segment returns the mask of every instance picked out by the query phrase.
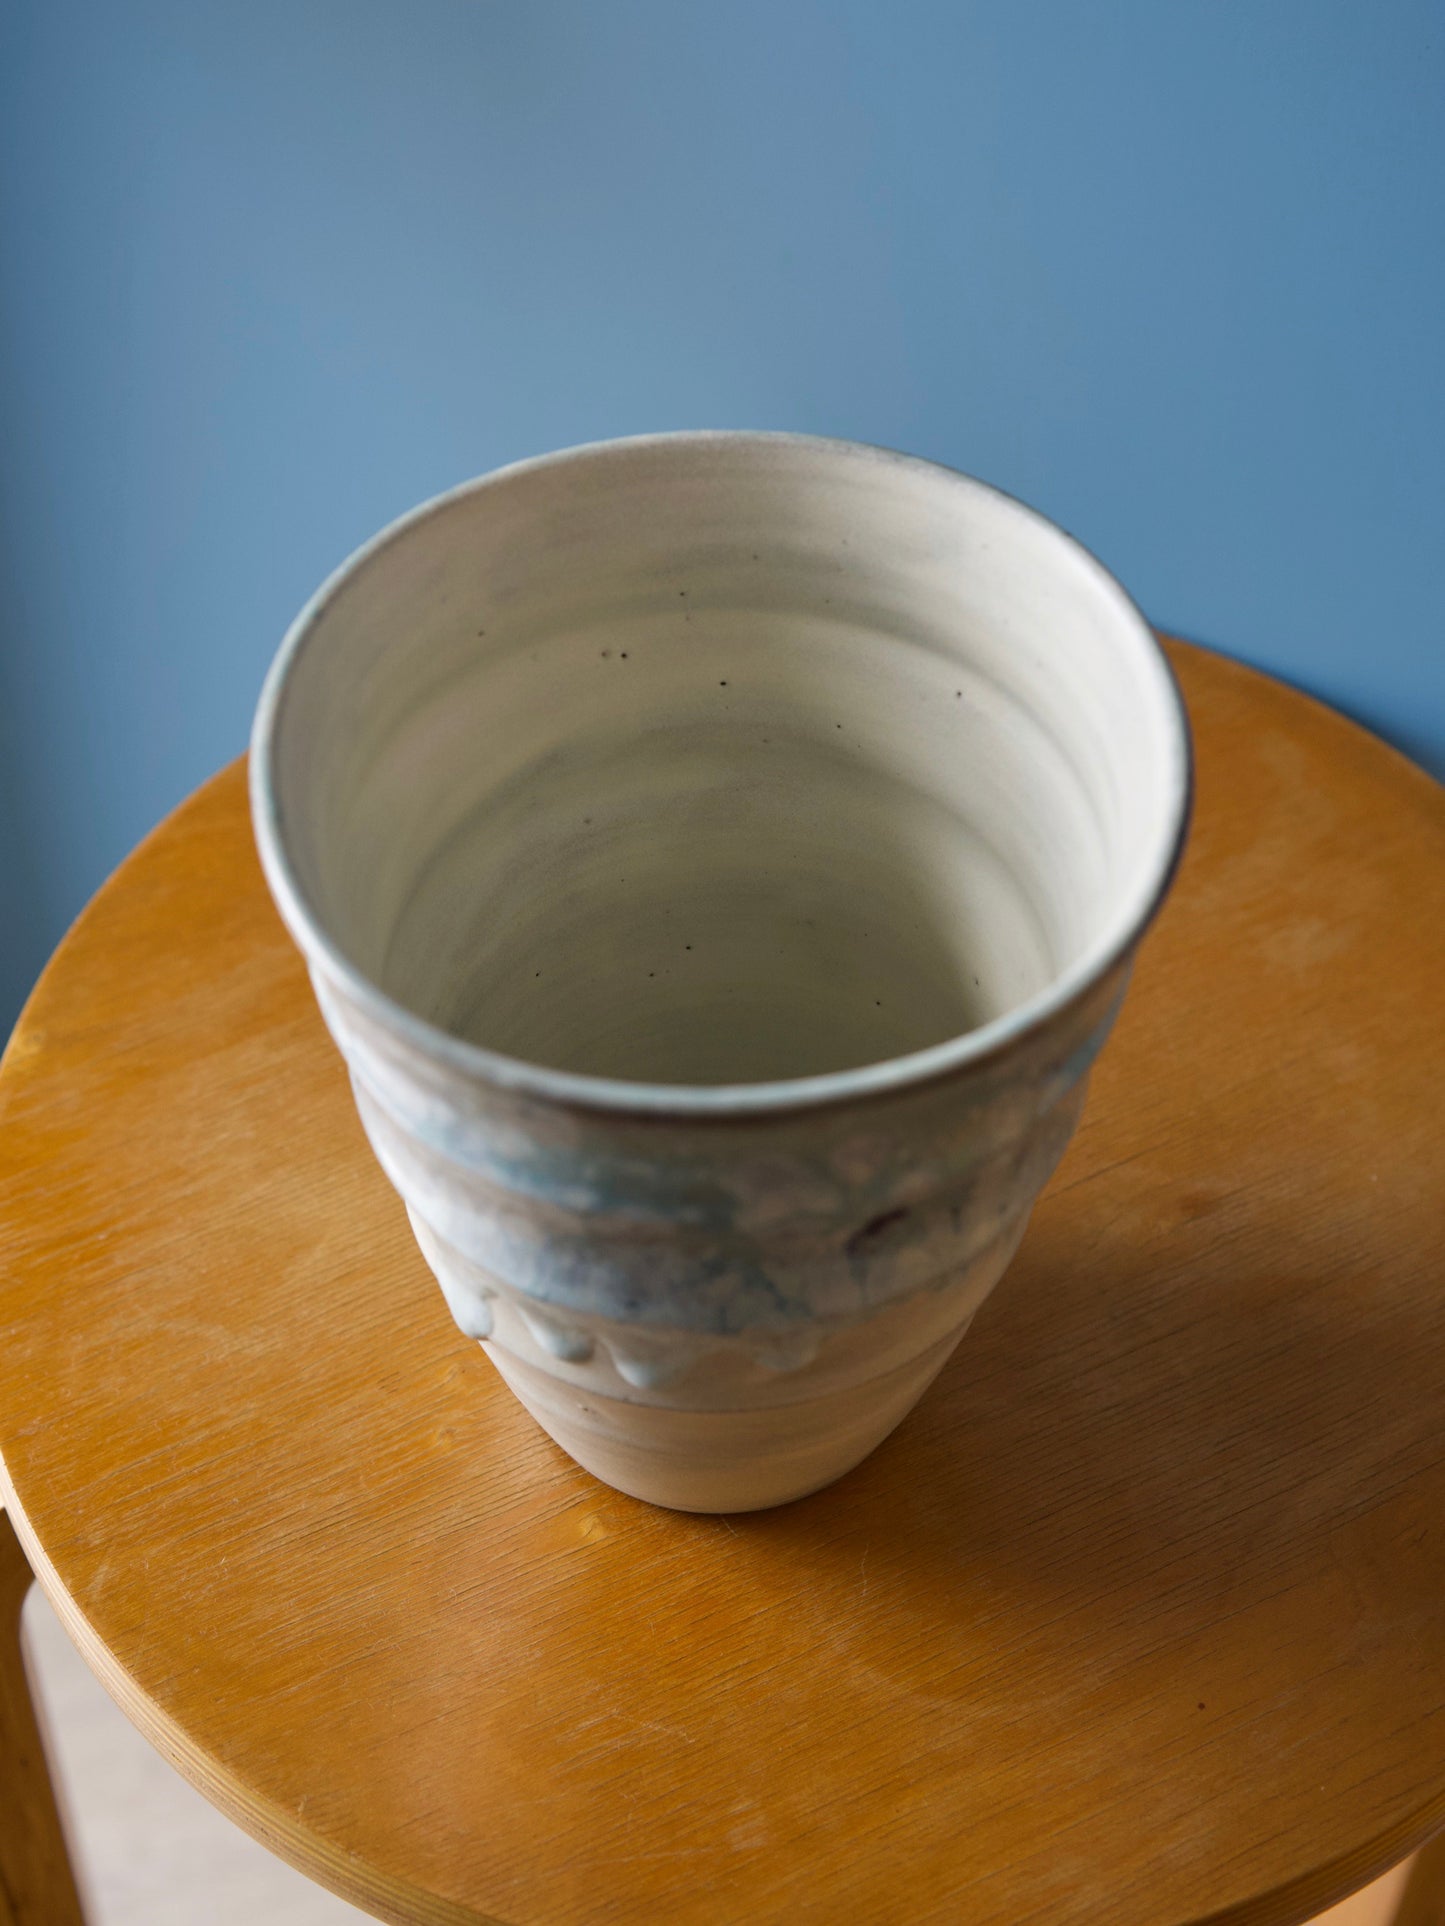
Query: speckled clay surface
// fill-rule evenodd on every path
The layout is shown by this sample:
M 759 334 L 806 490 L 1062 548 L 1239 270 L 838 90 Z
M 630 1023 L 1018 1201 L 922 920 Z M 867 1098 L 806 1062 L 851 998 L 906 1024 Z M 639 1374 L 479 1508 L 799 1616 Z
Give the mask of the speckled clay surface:
M 1122 996 L 1132 952 L 1173 871 L 1188 805 L 1188 735 L 1168 668 L 1138 613 L 1095 561 L 1031 511 L 962 476 L 885 452 L 804 438 L 740 434 L 660 437 L 577 450 L 492 475 L 416 512 L 353 558 L 299 618 L 266 685 L 253 737 L 253 799 L 261 858 L 350 1070 L 363 1123 L 456 1317 L 552 1436 L 599 1477 L 656 1503 L 710 1511 L 773 1505 L 829 1482 L 873 1448 L 922 1394 L 1004 1268 L 1078 1116 L 1088 1071 Z

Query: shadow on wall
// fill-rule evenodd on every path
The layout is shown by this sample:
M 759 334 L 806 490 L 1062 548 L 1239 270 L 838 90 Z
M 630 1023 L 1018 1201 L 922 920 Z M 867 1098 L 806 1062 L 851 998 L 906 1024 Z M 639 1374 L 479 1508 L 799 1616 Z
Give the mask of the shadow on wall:
M 44 904 L 15 779 L 15 757 L 13 752 L 14 710 L 10 702 L 0 699 L 0 1037 L 7 1037 L 58 936 Z

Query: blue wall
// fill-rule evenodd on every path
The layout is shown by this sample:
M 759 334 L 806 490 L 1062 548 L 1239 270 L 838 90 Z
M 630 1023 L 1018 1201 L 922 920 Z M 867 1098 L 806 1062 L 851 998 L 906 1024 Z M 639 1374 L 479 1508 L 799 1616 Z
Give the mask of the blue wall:
M 298 603 L 356 542 L 421 496 L 514 457 L 593 437 L 685 425 L 780 426 L 878 440 L 963 465 L 1032 500 L 1090 542 L 1160 621 L 1282 672 L 1369 721 L 1436 768 L 1445 767 L 1445 14 L 1409 0 L 893 0 L 575 0 L 5 0 L 0 33 L 0 1030 L 67 921 L 126 849 L 194 784 L 241 747 L 264 666 Z

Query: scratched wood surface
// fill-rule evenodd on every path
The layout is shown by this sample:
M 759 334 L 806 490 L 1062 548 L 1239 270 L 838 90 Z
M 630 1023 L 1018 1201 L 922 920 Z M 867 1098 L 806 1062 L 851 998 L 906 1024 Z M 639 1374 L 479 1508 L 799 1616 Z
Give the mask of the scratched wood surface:
M 1094 1085 L 1084 1123 L 1011 1271 L 934 1390 L 877 1455 L 830 1491 L 780 1511 L 730 1520 L 662 1514 L 594 1484 L 537 1431 L 451 1322 L 356 1124 L 346 1083 L 252 859 L 241 767 L 225 770 L 138 850 L 74 929 L 31 1003 L 0 1074 L 0 1450 L 16 1525 L 49 1596 L 113 1693 L 164 1752 L 246 1827 L 321 1880 L 390 1920 L 560 1926 L 617 1922 L 964 1922 L 977 1926 L 1256 1926 L 1302 1919 L 1383 1870 L 1445 1822 L 1445 793 L 1364 733 L 1263 677 L 1185 647 L 1175 651 L 1198 733 L 1199 801 L 1190 855 Z

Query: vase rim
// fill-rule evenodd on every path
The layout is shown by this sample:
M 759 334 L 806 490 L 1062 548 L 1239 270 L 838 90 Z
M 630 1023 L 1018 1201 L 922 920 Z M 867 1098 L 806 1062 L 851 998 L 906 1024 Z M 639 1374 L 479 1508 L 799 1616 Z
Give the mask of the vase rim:
M 511 463 L 438 494 L 398 517 L 355 550 L 317 589 L 291 624 L 264 682 L 250 738 L 249 783 L 254 832 L 265 876 L 285 922 L 307 957 L 366 1015 L 411 1048 L 463 1078 L 561 1108 L 641 1118 L 742 1121 L 794 1110 L 833 1107 L 893 1094 L 983 1065 L 1041 1031 L 1122 965 L 1156 916 L 1179 865 L 1193 802 L 1193 763 L 1189 724 L 1181 689 L 1159 640 L 1132 598 L 1087 546 L 1039 511 L 993 485 L 945 464 L 874 444 L 784 431 L 725 429 L 673 431 L 590 442 Z M 1165 732 L 1165 799 L 1147 862 L 1088 948 L 1036 993 L 980 1026 L 924 1048 L 862 1066 L 789 1079 L 727 1084 L 670 1084 L 605 1077 L 541 1065 L 460 1037 L 405 1006 L 351 962 L 307 899 L 289 854 L 281 820 L 276 777 L 277 737 L 287 686 L 321 619 L 342 588 L 389 546 L 458 503 L 523 475 L 612 453 L 641 452 L 677 444 L 814 452 L 828 459 L 880 463 L 963 491 L 987 496 L 1037 533 L 1065 546 L 1113 600 L 1144 677 L 1153 683 Z

